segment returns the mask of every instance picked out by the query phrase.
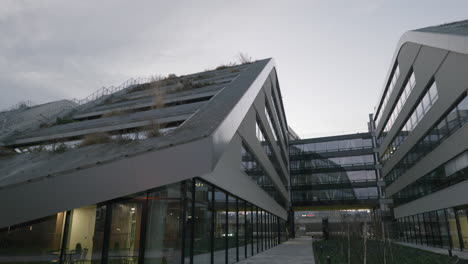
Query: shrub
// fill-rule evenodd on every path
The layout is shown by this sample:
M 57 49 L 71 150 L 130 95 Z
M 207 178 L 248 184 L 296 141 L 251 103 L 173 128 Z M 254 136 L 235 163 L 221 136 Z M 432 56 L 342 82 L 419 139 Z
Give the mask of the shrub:
M 85 136 L 82 141 L 80 145 L 81 146 L 85 146 L 97 144 L 107 143 L 111 141 L 111 137 L 106 133 L 93 133 L 95 134 L 90 134 Z
M 165 127 L 157 122 L 158 121 L 151 120 L 149 125 L 145 127 L 146 133 L 146 135 L 148 138 L 153 137 L 158 137 L 162 135 L 161 130 L 161 129 Z
M 13 150 L 5 147 L 0 146 L 0 157 L 4 157 L 14 155 L 17 153 Z
M 239 52 L 238 57 L 238 59 L 241 65 L 246 64 L 252 63 L 252 57 L 250 57 L 247 53 Z
M 62 153 L 68 150 L 68 146 L 67 145 L 63 143 L 60 143 L 56 145 L 55 146 L 53 150 L 54 153 Z
M 76 121 L 69 115 L 66 116 L 62 117 L 57 117 L 56 120 L 55 124 L 58 125 L 66 124 L 71 123 Z

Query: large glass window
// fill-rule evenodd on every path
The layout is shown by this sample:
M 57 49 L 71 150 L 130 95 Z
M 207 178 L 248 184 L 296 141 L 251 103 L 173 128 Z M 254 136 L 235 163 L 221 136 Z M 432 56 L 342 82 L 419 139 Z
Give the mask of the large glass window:
M 248 242 L 247 235 L 247 226 L 250 221 L 247 221 L 248 217 L 246 213 L 246 202 L 242 200 L 238 200 L 238 228 L 239 250 L 239 260 L 242 260 L 246 258 L 247 249 L 247 240 Z
M 131 261 L 136 262 L 138 261 L 142 218 L 142 211 L 143 205 L 146 201 L 146 196 L 143 196 L 120 202 L 116 202 L 111 205 L 112 211 L 110 232 L 109 239 L 109 245 L 108 256 L 109 262 L 118 262 Z
M 262 124 L 257 117 L 256 124 L 256 133 L 258 141 L 259 141 L 272 164 L 281 180 L 283 184 L 283 185 L 287 186 L 288 184 L 287 178 L 282 169 L 280 165 L 279 160 L 273 150 L 271 143 L 266 136 L 265 130 Z M 285 166 L 288 164 L 284 164 Z
M 396 205 L 400 205 L 430 194 L 468 179 L 468 151 L 465 152 L 448 161 L 427 174 L 421 177 L 392 196 Z
M 241 170 L 246 174 L 252 178 L 257 184 L 282 206 L 285 207 L 287 202 L 285 198 L 278 189 L 278 187 L 274 183 L 270 176 L 264 169 L 251 150 L 247 146 L 244 142 L 241 147 Z
M 206 264 L 211 263 L 211 229 L 212 223 L 211 221 L 213 212 L 211 208 L 212 208 L 212 187 L 205 183 L 200 181 L 195 181 L 195 193 L 194 220 L 193 240 L 194 238 L 193 247 L 193 264 Z
M 429 130 L 427 134 L 418 141 L 415 145 L 395 166 L 385 177 L 386 184 L 389 185 L 411 168 L 421 159 L 431 152 L 449 136 L 457 132 L 462 126 L 468 122 L 468 120 L 459 113 L 468 111 L 466 110 L 462 110 L 468 103 L 468 97 L 465 96 L 459 103 L 449 110 L 449 113 L 445 116 Z M 458 114 L 453 114 L 454 112 Z
M 228 264 L 237 262 L 237 199 L 229 194 L 228 199 L 228 210 L 227 214 L 228 218 L 227 221 L 227 225 L 228 231 L 227 229 L 228 249 Z
M 247 257 L 249 257 L 255 254 L 254 247 L 255 230 L 254 214 L 253 209 L 254 207 L 250 204 L 246 204 L 247 210 L 246 216 L 247 238 Z
M 449 226 L 447 221 L 446 218 L 445 210 L 443 209 L 437 211 L 437 215 L 439 220 L 439 227 L 441 238 L 442 246 L 446 248 L 449 248 L 450 246 L 450 238 L 448 226 Z
M 104 233 L 105 224 L 106 206 L 99 206 L 93 205 L 74 209 L 70 215 L 68 233 L 64 259 L 74 262 L 88 262 L 101 260 L 102 252 Z
M 64 223 L 65 213 L 58 213 L 58 214 L 33 221 L 23 224 L 3 229 L 0 229 L 0 263 L 41 263 L 58 262 L 60 257 L 62 233 Z
M 388 82 L 386 90 L 383 96 L 382 105 L 378 108 L 378 112 L 376 113 L 375 122 L 378 125 L 380 122 L 382 115 L 383 112 L 386 106 L 397 81 L 400 74 L 399 66 L 400 65 L 396 64 L 393 72 Z
M 257 212 L 257 207 L 253 206 L 252 210 L 253 218 L 253 254 L 256 254 L 260 252 L 259 235 L 259 223 L 260 225 L 258 210 Z
M 463 248 L 468 248 L 468 219 L 467 210 L 465 209 L 460 209 L 456 211 L 458 216 L 460 229 L 461 239 L 463 244 Z
M 215 264 L 222 263 L 226 263 L 226 259 L 227 239 L 226 235 L 227 227 L 226 223 L 227 219 L 226 215 L 227 213 L 227 200 L 225 192 L 219 189 L 215 189 L 214 196 L 215 215 L 214 222 L 215 220 L 214 227 L 214 249 L 213 256 Z
M 435 103 L 438 98 L 438 94 L 435 80 L 433 81 L 431 86 L 420 100 L 419 103 L 413 111 L 408 118 L 406 122 L 389 145 L 386 150 L 382 156 L 382 161 L 384 162 L 390 158 L 403 142 L 409 134 L 413 130 Z M 379 140 L 380 142 L 384 139 L 380 138 Z M 394 123 L 393 122 L 389 122 L 389 125 Z M 386 135 L 382 135 L 383 137 Z
M 181 213 L 182 209 L 181 184 L 174 184 L 159 188 L 149 193 L 148 198 L 148 208 L 146 234 L 145 263 L 158 264 L 173 264 L 180 263 L 181 256 L 182 240 L 181 222 L 182 218 Z
M 460 239 L 459 234 L 459 230 L 456 217 L 456 213 L 455 213 L 454 209 L 450 208 L 446 209 L 446 210 L 448 222 L 450 234 L 450 236 L 452 243 L 453 248 L 457 249 L 461 249 Z

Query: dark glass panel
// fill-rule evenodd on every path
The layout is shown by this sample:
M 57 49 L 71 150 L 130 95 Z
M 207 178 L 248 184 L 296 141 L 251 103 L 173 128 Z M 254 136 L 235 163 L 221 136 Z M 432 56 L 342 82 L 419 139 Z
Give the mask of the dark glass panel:
M 454 210 L 455 209 L 450 208 L 446 209 L 446 210 L 448 222 L 450 234 L 450 238 L 452 243 L 453 248 L 458 249 L 462 248 L 461 247 L 460 243 L 459 232 L 456 218 L 456 214 Z
M 102 257 L 102 249 L 104 234 L 105 218 L 106 212 L 105 214 L 106 207 L 93 205 L 79 208 L 72 211 L 70 215 L 69 226 L 68 230 L 67 243 L 65 247 L 65 251 L 66 255 L 65 259 L 77 262 L 83 261 L 84 262 L 99 261 Z
M 193 264 L 206 264 L 211 263 L 211 230 L 213 213 L 212 208 L 213 207 L 212 200 L 212 188 L 210 185 L 200 181 L 195 181 L 195 199 L 194 216 L 193 249 Z
M 214 197 L 215 213 L 214 238 L 214 249 L 213 256 L 215 264 L 222 263 L 226 263 L 226 252 L 227 240 L 226 233 L 227 229 L 226 220 L 227 208 L 226 195 L 224 191 L 215 188 Z
M 120 263 L 126 261 L 138 262 L 142 217 L 143 206 L 146 201 L 146 196 L 140 196 L 132 199 L 114 203 L 111 205 L 112 209 L 111 223 L 109 239 L 109 248 L 108 255 L 109 263 Z
M 237 262 L 237 228 L 236 224 L 237 218 L 236 214 L 237 200 L 236 198 L 229 195 L 228 198 L 228 210 L 227 214 L 228 218 L 227 232 L 228 246 L 228 264 Z
M 246 249 L 248 242 L 247 235 L 247 231 L 248 227 L 247 226 L 250 221 L 247 220 L 248 216 L 246 213 L 246 202 L 242 200 L 239 200 L 238 205 L 239 210 L 238 211 L 238 221 L 239 221 L 238 225 L 239 247 L 239 260 L 242 260 L 246 258 Z
M 58 213 L 58 214 L 19 225 L 13 226 L 8 228 L 0 229 L 0 263 L 45 263 L 58 262 L 60 255 L 62 232 L 64 224 L 65 213 Z
M 448 223 L 446 219 L 445 210 L 443 209 L 437 211 L 437 215 L 439 220 L 439 227 L 441 238 L 441 242 L 443 247 L 445 248 L 449 248 L 450 246 L 450 237 L 448 227 Z

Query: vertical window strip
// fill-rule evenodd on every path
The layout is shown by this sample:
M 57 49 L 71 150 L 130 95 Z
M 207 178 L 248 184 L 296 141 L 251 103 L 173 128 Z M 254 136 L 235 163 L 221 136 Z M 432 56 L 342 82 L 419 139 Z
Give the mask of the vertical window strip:
M 438 93 L 436 83 L 433 79 L 431 86 L 420 100 L 417 106 L 411 113 L 407 119 L 404 125 L 400 130 L 392 141 L 387 148 L 382 157 L 382 161 L 385 162 L 390 158 L 408 136 L 412 132 L 422 119 L 435 103 L 438 98 Z

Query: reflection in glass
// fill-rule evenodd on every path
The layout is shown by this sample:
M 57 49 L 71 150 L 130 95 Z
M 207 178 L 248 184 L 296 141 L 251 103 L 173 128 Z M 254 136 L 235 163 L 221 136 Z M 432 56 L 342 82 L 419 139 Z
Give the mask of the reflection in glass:
M 446 220 L 445 210 L 443 209 L 437 211 L 437 215 L 438 215 L 440 231 L 442 244 L 444 248 L 449 248 L 450 246 L 450 239 L 448 227 L 448 224 Z
M 195 204 L 194 211 L 195 209 L 194 218 L 194 226 L 193 259 L 193 263 L 198 264 L 211 263 L 211 232 L 212 204 L 212 189 L 209 185 L 199 181 L 196 181 L 195 186 Z
M 41 263 L 58 262 L 60 255 L 62 233 L 65 213 L 62 212 L 55 215 L 47 217 L 19 225 L 3 229 L 0 229 L 0 263 L 10 263 L 14 262 L 31 263 Z
M 84 261 L 91 261 L 100 260 L 102 256 L 102 248 L 104 235 L 105 217 L 106 206 L 99 206 L 93 205 L 75 209 L 70 214 L 68 238 L 67 241 L 64 260 L 77 262 Z
M 110 263 L 118 263 L 124 261 L 132 261 L 137 262 L 138 260 L 140 239 L 140 233 L 142 217 L 142 208 L 145 201 L 146 203 L 146 196 L 120 202 L 112 203 L 112 207 L 111 225 L 110 229 L 108 258 Z
M 218 189 L 215 189 L 214 196 L 214 201 L 215 215 L 214 222 L 215 220 L 214 227 L 214 249 L 213 256 L 215 264 L 220 263 L 225 263 L 226 259 L 226 253 L 227 255 L 226 248 L 227 244 L 226 231 L 226 203 L 227 205 L 226 198 L 226 194 L 222 191 Z
M 158 264 L 171 264 L 180 263 L 181 255 L 181 233 L 180 214 L 182 205 L 181 196 L 181 184 L 177 183 L 159 188 L 149 193 L 148 198 L 148 205 L 145 258 L 145 263 Z
M 228 264 L 237 262 L 237 226 L 236 228 L 237 222 L 236 216 L 237 208 L 237 200 L 236 198 L 231 196 L 232 195 L 228 195 L 228 213 L 227 211 L 228 220 L 227 231 L 228 247 L 227 251 L 228 255 Z
M 459 236 L 457 223 L 456 216 L 454 209 L 450 208 L 446 209 L 446 210 L 449 227 L 452 244 L 452 247 L 456 249 L 460 249 L 460 240 Z
M 467 210 L 465 209 L 459 209 L 461 210 L 457 210 L 457 213 L 459 221 L 460 230 L 463 246 L 463 248 L 468 248 L 468 219 Z
M 246 258 L 246 252 L 247 240 L 246 236 L 247 226 L 246 222 L 247 218 L 245 210 L 246 210 L 245 203 L 245 201 L 239 199 L 238 204 L 238 226 L 239 252 L 239 260 L 242 260 Z

